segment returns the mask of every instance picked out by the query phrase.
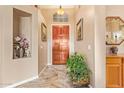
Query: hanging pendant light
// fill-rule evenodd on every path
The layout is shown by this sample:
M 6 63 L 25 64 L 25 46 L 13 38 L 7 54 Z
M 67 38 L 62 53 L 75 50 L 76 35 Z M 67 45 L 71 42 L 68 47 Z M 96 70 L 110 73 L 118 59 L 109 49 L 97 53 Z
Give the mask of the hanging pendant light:
M 64 14 L 64 10 L 61 5 L 60 6 L 57 12 L 58 15 L 63 15 Z

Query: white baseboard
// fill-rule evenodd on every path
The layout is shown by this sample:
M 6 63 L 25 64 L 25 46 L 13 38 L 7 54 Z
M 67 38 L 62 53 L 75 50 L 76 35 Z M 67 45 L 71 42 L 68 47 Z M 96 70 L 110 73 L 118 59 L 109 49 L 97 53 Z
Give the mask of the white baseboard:
M 47 65 L 52 65 L 52 63 L 48 63 Z
M 28 82 L 34 80 L 38 78 L 38 76 L 36 76 L 22 81 L 20 82 L 18 82 L 14 84 L 10 85 L 4 88 L 13 88 L 20 85 Z
M 47 67 L 47 64 L 41 71 L 39 74 L 39 76 L 42 74 Z
M 89 87 L 89 88 L 93 88 L 90 84 Z

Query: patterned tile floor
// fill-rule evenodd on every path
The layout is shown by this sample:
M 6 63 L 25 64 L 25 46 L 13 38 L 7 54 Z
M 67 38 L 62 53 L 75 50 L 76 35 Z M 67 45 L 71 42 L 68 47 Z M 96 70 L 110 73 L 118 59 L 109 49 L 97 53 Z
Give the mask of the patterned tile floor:
M 66 66 L 64 65 L 51 65 L 53 66 L 48 66 L 43 72 L 43 74 L 42 72 L 38 79 L 32 81 L 21 85 L 16 87 L 19 88 L 71 88 L 72 86 L 72 85 L 68 79 L 66 70 Z

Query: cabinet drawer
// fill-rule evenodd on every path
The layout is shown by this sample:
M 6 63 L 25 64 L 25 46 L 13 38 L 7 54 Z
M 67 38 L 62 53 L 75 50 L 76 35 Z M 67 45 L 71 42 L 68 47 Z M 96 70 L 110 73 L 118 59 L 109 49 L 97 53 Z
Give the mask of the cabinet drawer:
M 114 57 L 112 58 L 107 58 L 106 62 L 107 60 L 107 63 L 120 63 L 121 65 L 122 61 L 122 58 L 120 57 Z

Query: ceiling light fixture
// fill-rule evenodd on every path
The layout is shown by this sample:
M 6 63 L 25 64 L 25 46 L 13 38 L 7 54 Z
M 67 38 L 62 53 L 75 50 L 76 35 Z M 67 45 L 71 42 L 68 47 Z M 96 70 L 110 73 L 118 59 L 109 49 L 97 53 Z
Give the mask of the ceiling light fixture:
M 64 10 L 61 5 L 60 6 L 57 12 L 58 15 L 63 15 L 64 14 Z

